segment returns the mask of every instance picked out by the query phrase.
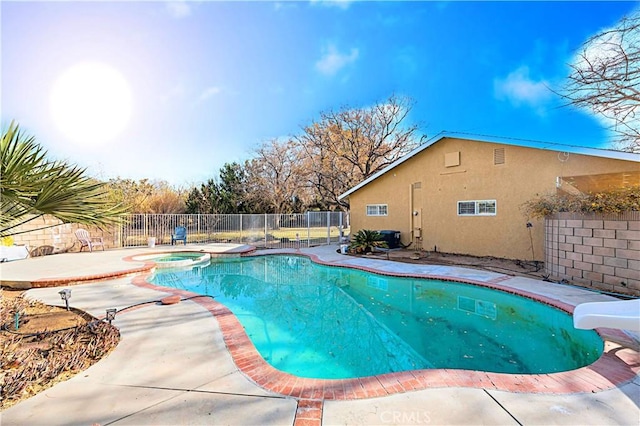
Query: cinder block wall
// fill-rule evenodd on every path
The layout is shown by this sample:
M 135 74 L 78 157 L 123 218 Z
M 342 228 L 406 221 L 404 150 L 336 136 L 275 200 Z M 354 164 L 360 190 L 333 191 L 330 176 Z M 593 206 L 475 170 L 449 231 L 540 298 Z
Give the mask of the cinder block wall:
M 79 228 L 87 229 L 93 237 L 102 237 L 106 249 L 117 247 L 117 235 L 114 231 L 108 230 L 103 230 L 93 227 L 82 226 L 75 224 L 64 224 L 59 220 L 51 216 L 42 216 L 25 223 L 14 230 L 20 233 L 12 236 L 15 245 L 26 245 L 30 253 L 41 246 L 52 246 L 54 249 L 54 253 L 67 252 L 79 252 L 80 246 L 74 233 Z
M 640 212 L 629 212 L 619 215 L 583 215 L 572 213 L 561 213 L 545 219 L 545 271 L 554 280 L 566 280 L 574 284 L 619 293 L 640 296 Z

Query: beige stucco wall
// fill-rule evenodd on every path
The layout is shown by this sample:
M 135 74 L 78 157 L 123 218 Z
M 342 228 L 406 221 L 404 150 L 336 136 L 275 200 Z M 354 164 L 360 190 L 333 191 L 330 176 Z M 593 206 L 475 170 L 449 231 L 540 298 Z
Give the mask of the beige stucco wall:
M 522 204 L 538 195 L 556 193 L 556 177 L 585 175 L 639 170 L 639 164 L 634 162 L 558 152 L 525 147 L 450 138 L 444 138 L 355 192 L 349 196 L 352 231 L 356 232 L 361 229 L 396 230 L 401 231 L 403 244 L 418 244 L 424 250 L 528 260 L 544 260 L 543 246 L 544 232 L 543 221 L 526 218 L 521 211 Z M 496 216 L 457 216 L 457 201 L 497 200 Z M 388 204 L 388 217 L 365 216 L 367 204 Z M 445 167 L 445 155 L 459 152 L 460 165 Z M 504 149 L 504 164 L 494 164 L 494 149 Z M 421 189 L 411 189 L 419 181 Z M 534 225 L 531 229 L 526 226 L 528 221 Z M 418 211 L 418 216 L 412 216 L 412 211 Z

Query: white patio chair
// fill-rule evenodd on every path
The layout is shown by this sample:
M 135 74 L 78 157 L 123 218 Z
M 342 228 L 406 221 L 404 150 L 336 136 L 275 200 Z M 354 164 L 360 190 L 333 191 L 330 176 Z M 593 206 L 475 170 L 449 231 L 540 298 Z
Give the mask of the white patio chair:
M 79 229 L 74 232 L 81 245 L 80 250 L 81 252 L 84 247 L 88 247 L 90 252 L 92 252 L 94 248 L 100 246 L 104 252 L 104 243 L 102 237 L 91 237 L 88 231 L 84 229 Z

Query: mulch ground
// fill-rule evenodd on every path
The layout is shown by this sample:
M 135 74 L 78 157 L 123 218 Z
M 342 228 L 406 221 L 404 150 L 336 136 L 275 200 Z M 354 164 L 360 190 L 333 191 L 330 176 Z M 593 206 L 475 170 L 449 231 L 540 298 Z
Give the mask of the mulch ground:
M 49 306 L 39 302 L 24 299 L 22 291 L 4 289 L 0 291 L 0 323 L 2 327 L 0 334 L 0 410 L 3 410 L 81 372 L 107 355 L 117 346 L 120 336 L 116 328 L 104 322 L 97 320 L 84 312 Z M 18 316 L 18 326 L 16 330 L 16 312 Z

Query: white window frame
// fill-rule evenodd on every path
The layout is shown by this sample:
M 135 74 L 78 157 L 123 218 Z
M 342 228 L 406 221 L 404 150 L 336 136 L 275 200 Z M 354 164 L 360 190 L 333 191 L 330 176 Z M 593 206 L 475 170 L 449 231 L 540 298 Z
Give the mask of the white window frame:
M 366 206 L 366 215 L 369 216 L 388 216 L 388 205 L 386 204 L 369 204 L 367 205 Z
M 497 204 L 496 200 L 469 200 L 465 201 L 457 201 L 457 212 L 458 216 L 495 216 L 497 213 Z M 461 205 L 464 204 L 467 209 L 466 213 L 461 213 Z M 473 212 L 468 212 L 470 211 L 468 208 L 473 206 Z M 489 207 L 492 205 L 493 208 L 487 211 L 487 207 Z

